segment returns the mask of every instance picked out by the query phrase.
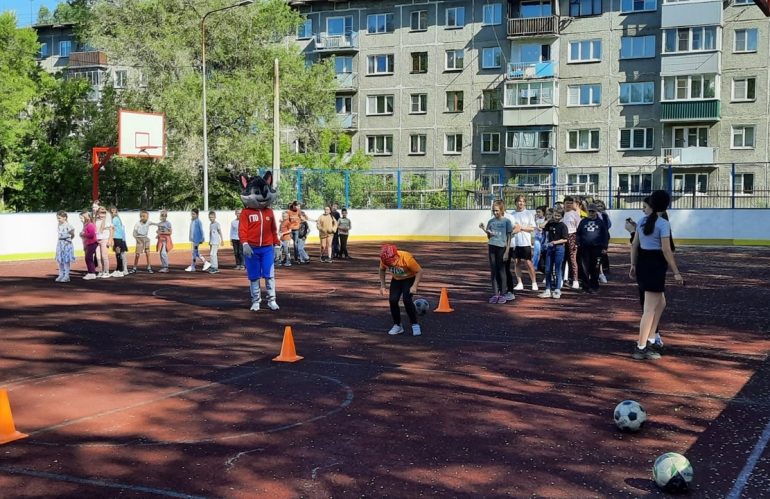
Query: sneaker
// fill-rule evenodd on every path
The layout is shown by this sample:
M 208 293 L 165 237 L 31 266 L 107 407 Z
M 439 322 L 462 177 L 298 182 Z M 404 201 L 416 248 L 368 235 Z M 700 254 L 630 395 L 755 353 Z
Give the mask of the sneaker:
M 133 274 L 137 272 L 137 271 L 136 267 L 134 267 L 128 272 L 131 274 Z
M 191 265 L 186 268 L 185 269 L 186 272 L 193 272 L 195 271 L 195 267 Z
M 659 332 L 657 332 L 656 334 L 655 332 L 655 337 L 654 342 L 657 347 L 662 348 L 664 345 L 662 338 Z
M 498 303 L 500 296 L 501 295 L 493 295 L 493 296 L 489 298 L 488 302 L 491 304 L 495 304 Z
M 153 269 L 151 267 L 147 267 L 146 272 L 151 274 L 154 273 Z
M 70 278 L 68 277 L 64 277 L 58 282 L 70 282 Z
M 61 282 L 63 277 L 62 276 L 58 276 L 55 280 L 55 282 Z
M 555 299 L 560 299 L 561 297 L 561 291 L 559 290 L 554 290 L 552 293 L 552 297 Z
M 293 264 L 289 261 L 286 262 L 282 265 L 286 267 L 291 267 L 292 265 Z
M 268 307 L 272 310 L 274 311 L 279 310 L 279 306 L 275 300 L 272 300 L 268 301 Z
M 124 276 L 123 272 L 116 270 L 110 275 L 113 277 L 122 277 Z
M 520 291 L 524 289 L 524 286 L 522 282 L 520 282 L 514 287 L 514 291 Z
M 413 336 L 420 336 L 421 334 L 421 328 L 419 324 L 413 324 L 412 327 L 412 332 Z
M 260 302 L 258 301 L 254 301 L 256 302 L 253 302 L 250 308 L 250 311 L 259 311 L 260 309 Z
M 639 349 L 635 344 L 634 349 L 632 354 L 632 358 L 636 360 L 656 360 L 661 358 L 660 354 L 647 347 L 643 349 Z
M 96 274 L 92 273 L 88 273 L 82 278 L 85 280 L 93 280 L 97 278 Z
M 573 280 L 572 287 L 572 289 L 580 289 L 580 284 L 578 280 Z
M 218 268 L 213 267 L 208 271 L 210 274 L 214 274 L 219 272 Z
M 546 290 L 539 294 L 538 297 L 541 298 L 551 298 L 552 296 L 551 290 L 547 289 Z
M 499 304 L 503 304 L 507 303 L 507 300 L 504 295 L 498 295 L 498 298 L 497 303 Z
M 401 334 L 405 331 L 401 325 L 394 324 L 393 326 L 388 332 L 389 335 L 396 335 Z
M 208 261 L 206 261 L 203 266 L 203 271 L 207 271 L 211 266 L 211 263 Z
M 110 274 L 105 272 L 106 273 L 101 273 L 98 277 L 103 279 L 110 278 Z
M 515 296 L 514 293 L 509 291 L 504 296 L 506 300 L 507 301 L 511 301 L 515 300 Z
M 533 282 L 531 286 L 532 291 L 538 291 L 539 289 L 537 283 Z
M 168 273 L 169 271 L 170 270 L 166 267 L 163 267 L 157 272 L 162 273 Z
M 600 274 L 598 278 L 598 281 L 603 284 L 605 284 L 608 282 L 606 277 L 605 274 Z

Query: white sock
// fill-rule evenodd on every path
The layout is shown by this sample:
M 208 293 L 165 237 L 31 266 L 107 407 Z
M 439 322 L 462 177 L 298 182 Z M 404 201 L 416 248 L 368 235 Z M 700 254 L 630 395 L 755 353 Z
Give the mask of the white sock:
M 642 346 L 637 345 L 637 348 L 640 350 L 644 350 L 646 347 L 646 345 Z

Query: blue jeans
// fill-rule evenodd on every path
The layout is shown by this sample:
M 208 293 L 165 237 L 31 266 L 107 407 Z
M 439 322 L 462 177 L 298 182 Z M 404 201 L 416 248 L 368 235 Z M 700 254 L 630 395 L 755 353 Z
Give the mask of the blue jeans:
M 563 243 L 546 249 L 545 271 L 546 281 L 546 290 L 552 290 L 561 289 L 563 278 L 562 272 L 565 253 L 565 249 Z M 555 271 L 555 284 L 553 281 L 553 274 Z
M 537 271 L 540 258 L 542 250 L 542 244 L 540 238 L 533 236 L 533 248 L 532 261 L 534 269 Z

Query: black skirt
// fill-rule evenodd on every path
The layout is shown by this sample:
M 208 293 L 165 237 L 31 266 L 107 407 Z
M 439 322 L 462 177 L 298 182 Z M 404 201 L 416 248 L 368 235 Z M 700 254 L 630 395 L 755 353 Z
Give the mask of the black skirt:
M 641 291 L 655 292 L 660 293 L 665 292 L 665 282 L 668 265 L 663 254 L 662 250 L 645 250 L 639 247 L 637 255 L 636 270 L 637 282 Z

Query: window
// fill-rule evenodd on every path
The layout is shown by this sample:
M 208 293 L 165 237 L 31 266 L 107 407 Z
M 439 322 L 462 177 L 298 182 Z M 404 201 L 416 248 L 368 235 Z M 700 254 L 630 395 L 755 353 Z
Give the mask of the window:
M 115 88 L 126 88 L 128 80 L 127 70 L 116 70 L 115 73 L 115 77 L 114 84 Z
M 717 29 L 716 26 L 705 26 L 701 27 L 697 27 L 664 29 L 663 34 L 663 53 L 694 52 L 716 50 Z
M 574 17 L 593 16 L 602 14 L 602 0 L 569 0 L 569 16 Z
M 350 114 L 352 111 L 352 96 L 337 96 L 335 100 L 336 106 L 336 114 Z
M 371 95 L 367 97 L 367 115 L 392 115 L 394 110 L 393 104 L 394 100 L 394 95 Z
M 707 192 L 708 188 L 708 174 L 692 173 L 688 173 L 684 174 L 673 174 L 673 191 L 677 193 L 699 193 L 703 194 Z
M 352 16 L 345 16 L 343 17 L 331 17 L 327 19 L 326 27 L 327 36 L 337 36 L 350 35 L 352 32 L 352 24 L 353 20 Z
M 445 69 L 448 71 L 452 70 L 462 70 L 464 63 L 464 49 L 457 49 L 455 50 L 447 50 L 446 53 Z
M 500 93 L 500 91 L 496 89 L 492 90 L 482 90 L 482 111 L 497 111 L 502 109 L 502 103 Z
M 646 194 L 652 192 L 652 174 L 618 174 L 618 186 L 621 193 L 626 194 Z
M 410 94 L 411 101 L 410 114 L 423 114 L 427 113 L 427 94 L 422 93 L 420 94 Z
M 734 0 L 732 3 L 735 5 L 754 5 L 754 1 L 752 0 Z
M 426 31 L 428 26 L 428 11 L 415 11 L 410 13 L 410 23 L 411 31 Z
M 313 37 L 312 23 L 312 19 L 306 18 L 303 23 L 303 24 L 299 26 L 297 34 L 297 39 L 309 39 Z
M 460 28 L 464 26 L 464 7 L 456 7 L 452 8 L 446 8 L 446 28 Z
M 753 149 L 755 145 L 755 127 L 751 125 L 732 126 L 732 136 L 731 149 Z
M 735 37 L 734 52 L 757 52 L 757 29 L 754 28 L 750 29 L 735 29 Z
M 497 47 L 492 47 L 482 48 L 482 60 L 481 65 L 482 69 L 487 69 L 500 68 L 502 65 L 502 50 L 499 46 Z
M 500 133 L 482 133 L 481 140 L 481 154 L 496 154 L 500 152 Z
M 650 11 L 655 11 L 657 8 L 657 0 L 621 0 L 621 13 L 628 13 Z
M 568 140 L 567 151 L 599 151 L 599 129 L 582 129 L 580 130 L 572 130 L 568 131 Z
M 621 47 L 620 58 L 623 59 L 650 58 L 655 57 L 655 35 L 647 35 L 649 36 L 621 37 Z
M 445 154 L 461 154 L 462 150 L 462 134 L 445 134 Z
M 411 134 L 410 137 L 410 143 L 409 154 L 414 155 L 425 155 L 426 153 L 427 135 L 423 134 Z
M 59 56 L 62 57 L 67 57 L 70 55 L 71 51 L 72 42 L 68 40 L 64 40 L 66 41 L 60 41 L 59 44 Z
M 568 86 L 568 106 L 596 106 L 600 105 L 601 97 L 601 84 L 584 84 L 582 85 L 578 85 Z
M 373 135 L 371 136 L 367 136 L 367 154 L 384 156 L 393 154 L 393 139 L 392 135 Z
M 47 43 L 41 43 L 40 49 L 39 52 L 39 57 L 44 58 L 49 56 L 49 48 Z
M 597 62 L 601 60 L 601 40 L 595 39 L 597 40 L 583 40 L 570 42 L 569 47 L 569 55 L 568 62 Z
M 394 31 L 393 23 L 393 13 L 388 13 L 386 14 L 373 14 L 367 16 L 367 34 L 387 33 Z
M 106 79 L 106 72 L 99 70 L 87 70 L 74 72 L 69 73 L 67 78 L 70 79 L 83 78 L 87 80 L 90 86 L 95 87 L 103 85 Z
M 716 75 L 709 74 L 703 75 L 686 75 L 680 76 L 664 77 L 663 88 L 663 101 L 686 100 L 713 99 L 716 95 Z
M 568 194 L 594 194 L 599 180 L 599 174 L 567 174 L 567 180 L 568 184 L 567 191 Z
M 532 0 L 528 1 L 522 1 L 520 5 L 520 18 L 527 18 L 548 17 L 552 16 L 552 8 L 550 0 Z
M 428 52 L 411 52 L 412 62 L 412 73 L 427 73 L 428 69 Z
M 368 64 L 367 67 L 367 74 L 371 75 L 388 74 L 392 74 L 394 71 L 394 58 L 393 54 L 381 54 L 377 55 L 371 55 L 367 57 Z
M 673 145 L 675 148 L 696 147 L 708 147 L 708 127 L 675 127 L 673 130 Z
M 654 100 L 654 82 L 639 82 L 637 83 L 620 83 L 620 94 L 619 101 L 621 105 L 633 105 L 652 104 Z
M 653 138 L 654 128 L 630 128 L 628 129 L 619 129 L 619 141 L 618 150 L 638 150 L 653 149 Z
M 516 149 L 551 149 L 551 132 L 548 130 L 510 130 L 506 132 L 506 147 Z
M 463 91 L 446 91 L 446 108 L 447 112 L 463 112 Z
M 353 69 L 353 60 L 352 56 L 335 56 L 335 70 L 336 74 L 352 73 Z
M 754 194 L 754 174 L 750 173 L 736 173 L 733 180 L 734 192 L 740 194 Z
M 746 77 L 744 78 L 737 78 L 733 79 L 732 92 L 732 101 L 754 101 L 756 98 L 756 77 Z
M 512 84 L 506 84 L 505 91 L 505 107 L 545 106 L 553 104 L 553 82 L 523 82 Z
M 500 25 L 502 22 L 502 4 L 498 3 L 493 4 L 485 4 L 483 7 L 483 19 L 482 21 L 483 25 Z

